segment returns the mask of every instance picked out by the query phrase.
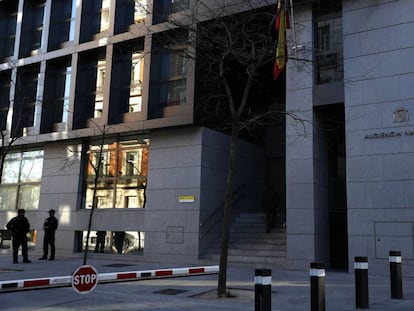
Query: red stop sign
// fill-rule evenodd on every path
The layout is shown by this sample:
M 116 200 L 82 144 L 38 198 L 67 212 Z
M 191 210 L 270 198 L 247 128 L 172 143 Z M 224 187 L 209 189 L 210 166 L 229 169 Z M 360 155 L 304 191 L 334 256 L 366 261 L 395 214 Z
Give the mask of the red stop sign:
M 71 282 L 72 286 L 75 290 L 77 292 L 81 294 L 85 294 L 91 292 L 96 286 L 98 282 L 97 281 L 98 275 L 97 271 L 93 266 L 87 265 L 82 265 L 73 273 Z

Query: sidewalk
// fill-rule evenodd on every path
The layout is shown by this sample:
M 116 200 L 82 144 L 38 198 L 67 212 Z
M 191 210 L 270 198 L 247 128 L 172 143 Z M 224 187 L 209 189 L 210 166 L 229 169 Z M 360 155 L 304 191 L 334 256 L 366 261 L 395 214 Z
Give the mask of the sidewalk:
M 160 292 L 174 288 L 180 289 L 182 293 L 175 296 L 174 299 L 191 299 L 202 306 L 204 302 L 217 302 L 220 306 L 220 310 L 235 310 L 240 306 L 245 306 L 243 310 L 254 310 L 254 279 L 255 269 L 248 267 L 235 267 L 229 266 L 227 273 L 227 287 L 231 294 L 236 294 L 235 298 L 221 299 L 216 297 L 217 275 L 206 275 L 141 281 L 132 281 L 136 283 L 142 282 L 143 286 L 151 286 L 151 293 Z M 310 309 L 310 282 L 309 271 L 292 271 L 276 269 L 272 269 L 272 310 L 301 311 Z M 0 281 L 10 280 L 31 279 L 59 276 L 71 276 L 74 270 L 82 264 L 82 259 L 58 258 L 54 261 L 39 261 L 35 258 L 31 258 L 32 263 L 11 264 L 11 254 L 0 254 Z M 370 310 L 414 310 L 414 278 L 403 278 L 403 284 L 404 300 L 390 299 L 390 282 L 388 276 L 373 276 L 369 275 L 369 294 Z M 354 275 L 347 273 L 326 270 L 325 289 L 326 310 L 338 311 L 343 310 L 355 310 L 355 294 Z M 101 273 L 107 273 L 188 267 L 188 265 L 171 264 L 165 265 L 126 261 L 117 261 L 112 258 L 107 260 L 95 259 L 88 259 L 88 264 L 93 266 Z M 121 291 L 119 284 L 112 284 L 112 289 Z M 16 293 L 0 293 L 0 297 L 4 295 L 16 295 Z M 208 308 L 202 308 L 198 310 L 213 310 Z M 147 294 L 148 299 L 152 298 Z

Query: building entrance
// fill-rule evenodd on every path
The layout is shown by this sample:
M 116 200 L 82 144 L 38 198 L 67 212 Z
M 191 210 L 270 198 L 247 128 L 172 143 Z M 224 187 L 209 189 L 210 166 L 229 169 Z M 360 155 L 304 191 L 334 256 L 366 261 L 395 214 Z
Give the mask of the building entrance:
M 315 116 L 318 121 L 319 132 L 322 134 L 324 142 L 322 143 L 324 147 L 318 149 L 325 153 L 325 159 L 327 159 L 326 167 L 327 171 L 325 184 L 327 189 L 326 194 L 328 203 L 329 225 L 329 247 L 330 267 L 340 269 L 348 269 L 348 245 L 347 222 L 346 178 L 345 130 L 344 104 L 330 104 L 332 105 L 319 106 L 315 108 Z

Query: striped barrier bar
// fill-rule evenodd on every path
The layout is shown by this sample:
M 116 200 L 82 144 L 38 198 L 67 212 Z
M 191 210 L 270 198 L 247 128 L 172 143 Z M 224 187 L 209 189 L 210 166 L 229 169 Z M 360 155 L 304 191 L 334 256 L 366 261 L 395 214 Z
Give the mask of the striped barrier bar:
M 214 266 L 192 267 L 151 270 L 104 273 L 98 273 L 98 283 L 103 283 L 127 281 L 146 280 L 154 278 L 179 277 L 212 274 L 216 274 L 219 270 L 219 265 Z M 12 280 L 4 281 L 0 281 L 0 292 L 7 292 L 19 290 L 37 289 L 51 287 L 60 287 L 71 286 L 72 276 L 58 276 L 54 277 L 33 279 Z

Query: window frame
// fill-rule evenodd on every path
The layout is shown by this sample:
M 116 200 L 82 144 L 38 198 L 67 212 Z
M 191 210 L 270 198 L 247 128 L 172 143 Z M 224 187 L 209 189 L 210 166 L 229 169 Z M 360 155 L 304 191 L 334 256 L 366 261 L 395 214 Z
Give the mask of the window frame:
M 26 150 L 28 151 L 13 152 L 7 153 L 5 161 L 0 185 L 1 193 L 5 188 L 8 195 L 12 191 L 14 191 L 14 196 L 13 203 L 4 208 L 3 202 L 0 202 L 0 211 L 6 211 L 15 210 L 22 208 L 29 210 L 37 210 L 39 206 L 42 174 L 44 157 L 44 150 Z M 31 199 L 22 202 L 23 190 L 29 187 L 34 188 L 34 187 L 38 188 L 36 197 L 31 197 Z M 22 174 L 27 171 L 24 166 L 24 163 L 27 163 L 27 159 L 32 162 L 31 166 L 36 168 L 37 172 L 34 176 L 30 174 L 24 180 Z M 10 163 L 18 166 L 18 171 L 16 176 L 12 176 L 11 180 L 6 180 L 7 176 L 6 172 L 10 166 L 8 164 Z M 8 197 L 6 201 L 10 200 Z
M 339 11 L 336 13 L 318 17 L 314 22 L 316 54 L 315 55 L 315 84 L 318 85 L 337 82 L 343 80 L 343 40 L 342 17 Z M 322 37 L 320 32 L 323 28 L 327 28 L 330 30 Z
M 97 204 L 97 208 L 145 208 L 146 198 L 146 186 L 147 178 L 149 146 L 150 142 L 148 138 L 135 140 L 115 140 L 105 143 L 101 154 L 99 145 L 92 143 L 88 145 L 86 154 L 85 187 L 85 203 L 83 208 L 88 209 L 92 208 L 95 185 L 95 171 L 99 168 L 98 176 L 95 194 Z M 137 154 L 132 172 L 132 174 L 127 174 L 128 170 L 128 165 L 127 154 L 131 152 Z M 140 204 L 136 206 L 127 206 L 126 198 L 135 196 Z M 101 165 L 96 165 L 98 157 L 104 160 Z

